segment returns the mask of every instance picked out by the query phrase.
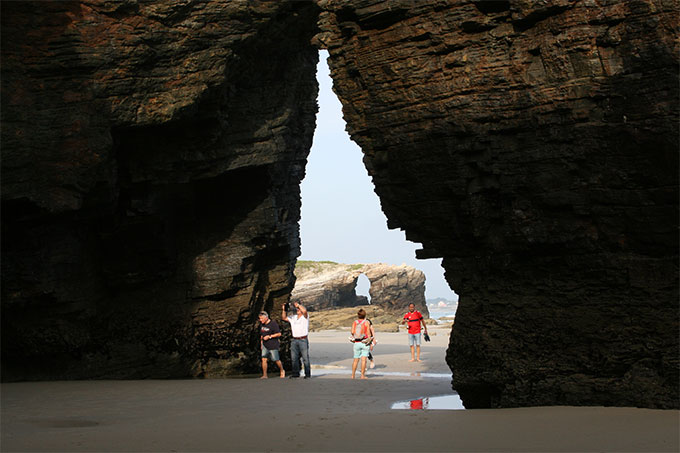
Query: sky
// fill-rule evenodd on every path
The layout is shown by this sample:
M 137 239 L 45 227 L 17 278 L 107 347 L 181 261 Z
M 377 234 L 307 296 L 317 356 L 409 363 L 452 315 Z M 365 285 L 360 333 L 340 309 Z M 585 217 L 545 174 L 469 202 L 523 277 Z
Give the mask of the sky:
M 381 209 L 379 199 L 375 193 L 373 184 L 363 164 L 361 149 L 349 138 L 342 115 L 341 104 L 332 90 L 332 83 L 326 61 L 328 51 L 321 51 L 317 75 L 319 82 L 319 110 L 315 134 L 306 169 L 306 175 L 301 185 L 302 197 L 302 208 L 300 225 L 302 248 L 301 260 L 330 261 L 349 264 L 368 263 L 407 264 L 423 271 L 426 276 L 426 299 L 441 297 L 450 300 L 457 300 L 457 296 L 449 287 L 443 276 L 442 259 L 419 260 L 415 259 L 415 250 L 421 248 L 420 244 L 407 241 L 402 230 L 388 230 L 386 218 Z M 358 294 L 368 295 L 368 279 L 360 279 L 356 289 Z

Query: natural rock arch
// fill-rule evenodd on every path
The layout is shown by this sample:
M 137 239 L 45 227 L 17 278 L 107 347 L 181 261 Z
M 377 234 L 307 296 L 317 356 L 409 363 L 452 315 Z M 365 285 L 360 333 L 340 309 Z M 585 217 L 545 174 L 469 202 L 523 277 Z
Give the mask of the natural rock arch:
M 333 79 L 352 138 L 360 145 L 390 227 L 404 229 L 408 239 L 424 244 L 419 257 L 442 257 L 447 279 L 461 298 L 448 355 L 454 385 L 468 407 L 552 404 L 594 404 L 678 407 L 678 208 L 677 147 L 678 50 L 674 32 L 678 6 L 643 0 L 603 3 L 561 0 L 546 6 L 517 0 L 460 3 L 355 0 L 346 2 L 312 1 L 148 3 L 144 2 L 6 2 L 2 13 L 2 375 L 4 379 L 205 376 L 245 371 L 256 366 L 255 312 L 278 309 L 293 289 L 293 264 L 299 253 L 299 188 L 314 125 L 316 44 L 328 48 Z
M 370 289 L 371 283 L 367 276 L 362 272 L 357 279 L 356 287 L 356 291 L 358 295 L 363 295 L 367 296 L 367 300 L 369 304 L 371 303 L 370 298 Z
M 413 303 L 425 316 L 429 315 L 425 297 L 425 276 L 423 272 L 407 265 L 392 265 L 381 263 L 359 264 L 347 264 L 328 262 L 299 261 L 295 274 L 297 280 L 291 296 L 302 303 L 312 311 L 332 308 L 358 306 L 368 304 L 368 299 L 364 296 L 359 296 L 355 293 L 359 276 L 364 275 L 370 283 L 369 292 L 371 299 L 371 305 L 379 306 L 387 313 L 398 313 L 406 311 L 408 304 Z

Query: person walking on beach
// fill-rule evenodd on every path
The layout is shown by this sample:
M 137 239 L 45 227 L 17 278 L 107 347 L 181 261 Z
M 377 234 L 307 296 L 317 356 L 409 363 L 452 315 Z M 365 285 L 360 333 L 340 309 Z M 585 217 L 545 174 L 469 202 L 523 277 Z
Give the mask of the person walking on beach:
M 311 370 L 309 358 L 309 345 L 308 340 L 309 322 L 307 309 L 297 301 L 292 303 L 296 311 L 296 315 L 288 317 L 287 310 L 289 304 L 282 305 L 282 320 L 290 323 L 293 337 L 291 345 L 292 374 L 289 378 L 300 378 L 300 359 L 303 362 L 305 374 L 304 378 L 307 379 L 311 378 Z
M 415 304 L 410 303 L 408 307 L 408 311 L 403 318 L 402 324 L 408 323 L 408 334 L 411 356 L 410 363 L 415 361 L 420 362 L 421 340 L 421 323 L 425 333 L 427 336 L 427 327 L 424 321 L 422 314 L 415 309 Z
M 357 319 L 352 324 L 350 340 L 353 344 L 353 351 L 352 378 L 354 380 L 359 361 L 361 358 L 361 379 L 367 379 L 365 374 L 366 370 L 367 359 L 370 351 L 370 346 L 369 346 L 373 339 L 371 336 L 371 327 L 369 323 L 366 319 L 366 312 L 362 309 L 360 309 L 357 314 Z
M 262 369 L 263 374 L 261 378 L 267 378 L 267 364 L 268 358 L 275 362 L 279 369 L 281 378 L 285 378 L 285 373 L 279 355 L 279 348 L 280 344 L 279 339 L 281 335 L 280 329 L 277 323 L 268 316 L 267 312 L 263 311 L 259 313 L 260 330 L 261 336 L 261 347 Z

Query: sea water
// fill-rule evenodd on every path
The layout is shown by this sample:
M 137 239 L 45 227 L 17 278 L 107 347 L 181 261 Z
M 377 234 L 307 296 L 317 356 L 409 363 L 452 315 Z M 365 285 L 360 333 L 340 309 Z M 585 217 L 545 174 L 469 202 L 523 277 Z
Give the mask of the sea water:
M 455 317 L 456 312 L 456 308 L 450 307 L 444 308 L 428 308 L 429 312 L 429 315 L 431 319 L 439 320 L 441 318 L 446 318 Z

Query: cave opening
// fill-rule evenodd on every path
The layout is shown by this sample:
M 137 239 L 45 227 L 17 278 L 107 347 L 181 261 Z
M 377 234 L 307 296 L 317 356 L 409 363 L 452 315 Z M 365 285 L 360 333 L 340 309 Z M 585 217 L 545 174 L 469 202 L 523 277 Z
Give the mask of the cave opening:
M 301 189 L 302 204 L 300 225 L 301 261 L 331 261 L 348 264 L 387 263 L 395 265 L 406 264 L 426 273 L 426 297 L 433 305 L 443 301 L 454 305 L 459 297 L 450 288 L 444 277 L 440 259 L 416 259 L 416 249 L 420 248 L 420 244 L 409 242 L 401 230 L 389 229 L 371 178 L 363 162 L 363 155 L 359 146 L 350 139 L 343 116 L 342 106 L 332 87 L 331 71 L 328 64 L 328 52 L 321 49 L 317 69 L 317 80 L 319 85 L 317 123 Z M 368 292 L 370 284 L 364 275 L 365 282 L 360 278 L 357 287 L 357 295 L 364 295 L 370 299 Z
M 450 279 L 466 298 L 449 351 L 457 390 L 503 405 L 556 404 L 625 404 L 677 407 L 677 322 L 652 322 L 677 319 L 677 130 L 671 93 L 677 93 L 677 59 L 670 50 L 671 13 L 642 8 L 540 7 L 478 0 L 458 5 L 393 9 L 340 7 L 324 2 L 236 2 L 192 2 L 176 4 L 89 2 L 83 8 L 20 3 L 3 11 L 3 85 L 11 95 L 3 107 L 3 255 L 2 379 L 45 379 L 216 376 L 249 369 L 260 360 L 254 322 L 259 309 L 275 310 L 289 299 L 295 257 L 356 263 L 375 261 L 411 263 L 412 252 L 395 246 L 373 255 L 372 215 L 385 222 L 357 148 L 342 131 L 342 115 L 330 121 L 336 129 L 326 147 L 317 135 L 307 173 L 322 185 L 303 184 L 302 250 L 298 244 L 299 189 L 314 126 L 316 37 L 353 60 L 336 79 L 343 84 L 365 76 L 367 83 L 343 91 L 349 102 L 375 94 L 376 87 L 397 86 L 393 94 L 356 108 L 352 124 L 383 132 L 385 140 L 371 150 L 382 173 L 379 186 L 392 225 L 402 225 L 426 244 L 420 256 L 445 256 Z M 428 298 L 453 294 L 443 280 L 438 260 L 415 263 L 428 274 Z M 337 158 L 350 156 L 362 179 L 355 179 L 333 160 L 323 163 L 330 173 L 314 174 L 320 151 Z M 320 215 L 319 244 L 338 247 L 338 254 L 312 248 L 309 213 Z M 416 106 L 387 120 L 385 113 L 406 99 Z M 359 201 L 374 200 L 370 212 L 361 212 Z M 322 209 L 315 209 L 308 194 L 318 195 Z M 321 89 L 333 100 L 329 77 Z M 45 46 L 25 46 L 26 35 Z M 323 27 L 317 26 L 321 4 L 325 10 Z M 352 147 L 340 150 L 332 146 L 342 141 Z M 581 37 L 601 36 L 589 45 Z M 351 207 L 343 211 L 333 196 Z M 409 246 L 395 230 L 387 232 Z M 370 189 L 355 196 L 358 186 Z

